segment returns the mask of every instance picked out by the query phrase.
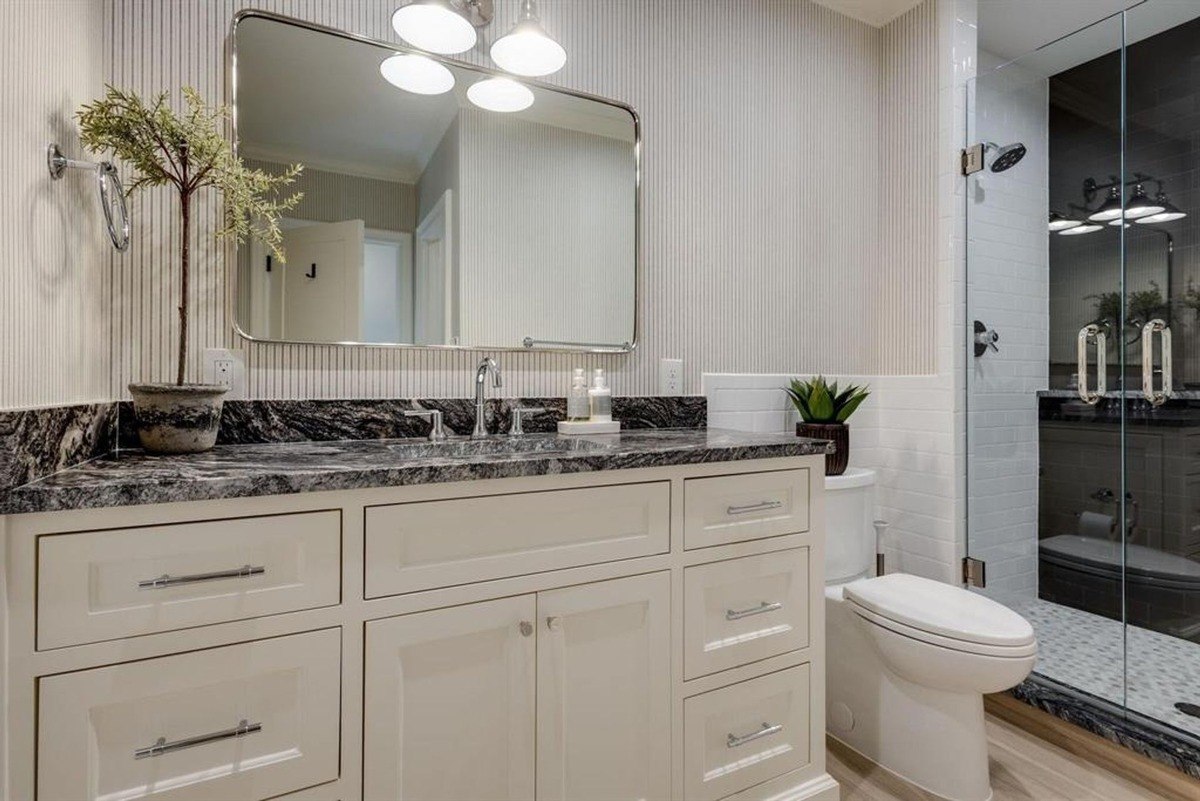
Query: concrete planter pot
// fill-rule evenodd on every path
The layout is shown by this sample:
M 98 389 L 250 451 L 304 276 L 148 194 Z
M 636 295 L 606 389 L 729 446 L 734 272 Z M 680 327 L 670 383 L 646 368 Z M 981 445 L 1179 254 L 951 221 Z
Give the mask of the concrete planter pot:
M 221 385 L 177 384 L 130 384 L 129 389 L 133 399 L 135 423 L 141 445 L 147 452 L 157 454 L 178 454 L 203 452 L 212 448 L 216 440 L 223 402 L 228 387 Z
M 799 422 L 796 427 L 797 435 L 808 438 L 830 440 L 835 444 L 836 453 L 826 455 L 826 465 L 825 472 L 827 476 L 838 476 L 843 474 L 848 467 L 849 443 L 849 429 L 846 423 L 809 423 Z

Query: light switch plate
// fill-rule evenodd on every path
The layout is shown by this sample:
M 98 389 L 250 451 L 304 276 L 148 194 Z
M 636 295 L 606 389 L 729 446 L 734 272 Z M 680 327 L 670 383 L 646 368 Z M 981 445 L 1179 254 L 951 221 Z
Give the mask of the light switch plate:
M 230 388 L 226 399 L 241 399 L 246 397 L 245 369 L 241 350 L 212 348 L 205 350 L 203 362 L 205 383 L 226 385 Z
M 659 379 L 659 395 L 666 396 L 678 396 L 683 394 L 683 359 L 662 358 L 660 362 Z

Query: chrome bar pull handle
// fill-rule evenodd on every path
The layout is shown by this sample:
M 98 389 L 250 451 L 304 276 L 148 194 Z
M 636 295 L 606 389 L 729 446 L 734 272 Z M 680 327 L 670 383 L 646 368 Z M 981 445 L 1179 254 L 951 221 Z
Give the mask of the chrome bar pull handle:
M 214 572 L 174 576 L 167 574 L 151 579 L 138 581 L 138 589 L 161 589 L 183 585 L 226 579 L 245 578 L 265 574 L 266 570 L 265 566 L 252 566 L 248 564 L 238 568 Z
M 1170 329 L 1164 320 L 1155 318 L 1143 325 L 1141 341 L 1143 392 L 1144 398 L 1155 407 L 1160 406 L 1173 395 L 1172 386 L 1173 382 L 1172 369 L 1172 338 Z M 1154 389 L 1153 340 L 1155 331 L 1161 334 L 1162 389 L 1158 390 Z
M 1106 394 L 1106 335 L 1099 325 L 1092 323 L 1081 328 L 1078 335 L 1077 346 L 1078 391 L 1081 400 L 1090 405 L 1096 405 Z M 1088 368 L 1087 349 L 1090 340 L 1096 342 L 1096 391 L 1089 391 L 1087 377 Z
M 262 730 L 262 723 L 249 723 L 246 719 L 242 719 L 235 727 L 217 732 L 189 737 L 173 741 L 167 741 L 165 737 L 160 737 L 153 745 L 136 749 L 133 757 L 137 760 L 159 756 L 181 750 L 224 740 L 243 737 Z
M 727 621 L 734 621 L 778 610 L 783 608 L 783 604 L 779 602 L 765 602 L 765 601 L 756 606 L 739 610 L 727 609 L 725 616 Z
M 781 501 L 772 500 L 770 501 L 762 501 L 757 503 L 739 506 L 727 506 L 727 515 L 737 515 L 780 508 L 783 505 Z
M 782 732 L 784 728 L 782 724 L 772 724 L 764 722 L 759 730 L 743 735 L 736 735 L 732 733 L 727 734 L 727 748 L 735 748 L 740 746 L 768 736 Z

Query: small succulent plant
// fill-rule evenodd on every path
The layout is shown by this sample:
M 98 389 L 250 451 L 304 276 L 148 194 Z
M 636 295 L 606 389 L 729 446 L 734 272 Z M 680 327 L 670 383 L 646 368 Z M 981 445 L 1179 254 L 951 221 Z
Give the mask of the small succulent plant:
M 788 387 L 784 388 L 805 423 L 844 423 L 869 396 L 869 386 L 850 385 L 840 390 L 836 381 L 829 385 L 823 376 L 819 375 L 807 381 L 792 379 Z

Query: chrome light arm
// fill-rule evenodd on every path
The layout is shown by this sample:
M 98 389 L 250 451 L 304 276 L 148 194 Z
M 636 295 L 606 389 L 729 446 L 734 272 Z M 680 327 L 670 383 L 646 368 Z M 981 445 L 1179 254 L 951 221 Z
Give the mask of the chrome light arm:
M 1092 323 L 1080 329 L 1077 341 L 1078 392 L 1081 400 L 1090 405 L 1096 405 L 1106 394 L 1106 374 L 1107 370 L 1106 355 L 1106 335 L 1099 325 Z M 1096 367 L 1097 371 L 1095 391 L 1089 391 L 1087 377 L 1088 366 L 1087 349 L 1089 341 L 1096 341 Z

